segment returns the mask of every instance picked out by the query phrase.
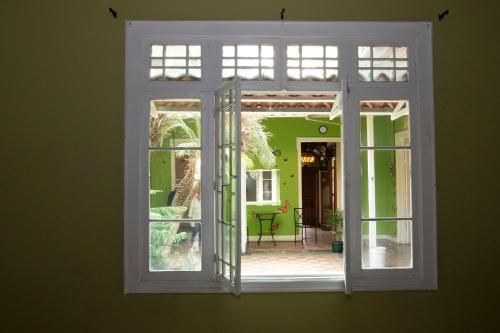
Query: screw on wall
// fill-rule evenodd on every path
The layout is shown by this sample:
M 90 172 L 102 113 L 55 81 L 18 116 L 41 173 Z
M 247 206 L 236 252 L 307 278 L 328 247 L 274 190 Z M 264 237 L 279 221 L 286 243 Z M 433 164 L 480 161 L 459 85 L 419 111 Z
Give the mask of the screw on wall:
M 284 20 L 285 13 L 286 9 L 284 8 L 282 8 L 280 14 L 280 19 L 283 20 Z
M 116 19 L 117 19 L 118 15 L 117 11 L 110 7 L 108 8 L 110 9 L 108 9 L 112 16 Z
M 438 13 L 438 20 L 441 21 L 445 18 L 444 17 L 448 15 L 449 13 L 449 9 L 447 9 L 441 13 Z

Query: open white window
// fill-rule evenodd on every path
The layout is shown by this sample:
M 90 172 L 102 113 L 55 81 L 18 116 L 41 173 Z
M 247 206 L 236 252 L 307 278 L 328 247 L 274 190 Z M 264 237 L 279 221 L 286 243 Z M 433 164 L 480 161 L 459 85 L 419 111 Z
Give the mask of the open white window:
M 250 170 L 246 171 L 246 202 L 253 204 L 273 203 L 277 203 L 278 197 L 277 188 L 278 190 L 278 170 L 274 169 L 270 170 L 257 169 L 259 170 Z
M 156 22 L 132 21 L 126 23 L 125 195 L 124 199 L 125 235 L 125 292 L 232 292 L 236 294 L 257 291 L 332 291 L 432 289 L 437 287 L 435 187 L 431 33 L 431 23 L 193 22 Z M 318 226 L 307 219 L 328 220 L 338 210 L 343 212 L 343 253 L 336 257 L 336 268 L 320 276 L 313 270 L 286 275 L 262 276 L 257 273 L 242 276 L 242 257 L 247 259 L 248 242 L 297 242 L 297 229 Z M 249 145 L 243 141 L 244 121 L 251 118 L 273 133 L 260 133 L 260 138 L 272 138 L 272 147 L 252 157 L 264 156 L 269 166 L 256 161 L 251 168 L 242 157 Z M 308 139 L 303 151 L 311 161 L 302 174 L 296 147 L 299 137 Z M 307 200 L 297 198 L 299 194 L 322 198 L 321 204 L 307 208 Z

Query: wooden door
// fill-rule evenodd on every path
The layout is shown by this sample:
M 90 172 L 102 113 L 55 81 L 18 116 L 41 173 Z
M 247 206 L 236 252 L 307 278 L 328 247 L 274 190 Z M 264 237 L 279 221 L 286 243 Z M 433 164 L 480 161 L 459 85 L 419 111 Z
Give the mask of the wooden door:
M 307 225 L 317 225 L 319 219 L 318 212 L 318 205 L 319 201 L 318 194 L 318 167 L 302 167 L 302 197 L 303 219 L 303 223 Z

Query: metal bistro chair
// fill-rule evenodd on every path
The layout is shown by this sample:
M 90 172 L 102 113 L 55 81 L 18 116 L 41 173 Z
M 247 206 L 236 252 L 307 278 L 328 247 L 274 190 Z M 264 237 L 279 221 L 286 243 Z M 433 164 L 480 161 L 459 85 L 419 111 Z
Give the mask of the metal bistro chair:
M 306 238 L 305 235 L 307 235 L 307 231 L 306 229 L 310 228 L 314 228 L 314 239 L 316 244 L 317 242 L 317 230 L 316 226 L 304 224 L 303 221 L 303 209 L 301 208 L 294 208 L 294 212 L 295 232 L 295 244 L 297 241 L 297 236 L 299 228 L 301 231 L 301 238 L 303 243 Z

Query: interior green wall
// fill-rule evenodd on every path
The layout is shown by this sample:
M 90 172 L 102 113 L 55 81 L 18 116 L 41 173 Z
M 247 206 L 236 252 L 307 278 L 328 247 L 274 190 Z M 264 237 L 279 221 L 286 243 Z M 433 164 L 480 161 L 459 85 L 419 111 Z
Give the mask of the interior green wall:
M 276 164 L 275 168 L 279 170 L 279 185 L 280 205 L 247 205 L 247 222 L 250 236 L 257 235 L 259 230 L 259 224 L 257 219 L 253 216 L 252 212 L 263 212 L 274 211 L 284 204 L 287 199 L 290 203 L 291 207 L 288 212 L 277 216 L 275 220 L 279 225 L 275 235 L 294 235 L 294 225 L 293 208 L 299 207 L 298 186 L 298 171 L 297 138 L 302 137 L 318 137 L 318 141 L 326 137 L 340 137 L 340 123 L 338 119 L 329 124 L 308 121 L 303 118 L 266 118 L 262 122 L 268 132 L 272 134 L 269 140 L 269 144 L 272 149 L 280 149 L 281 155 L 276 158 Z M 326 134 L 319 134 L 319 128 L 321 125 L 325 125 L 328 129 Z M 255 169 L 263 167 L 255 160 Z M 264 228 L 269 228 L 269 223 L 265 222 Z M 328 122 L 328 118 L 323 120 Z
M 293 0 L 273 2 L 258 0 L 237 3 L 227 0 L 178 2 L 154 0 L 66 1 L 3 0 L 0 5 L 1 66 L 0 153 L 1 230 L 0 241 L 2 304 L 0 327 L 5 332 L 320 332 L 489 332 L 498 326 L 498 285 L 494 267 L 498 257 L 498 179 L 494 176 L 500 167 L 495 153 L 499 146 L 497 105 L 498 67 L 494 63 L 495 56 L 500 52 L 498 2 L 493 0 L 393 0 L 361 1 Z M 348 297 L 341 293 L 247 294 L 237 297 L 227 294 L 123 295 L 123 141 L 124 101 L 124 19 L 162 20 L 181 19 L 278 20 L 281 7 L 286 7 L 286 20 L 386 20 L 395 21 L 424 20 L 433 22 L 436 144 L 439 291 L 360 292 Z M 451 12 L 439 22 L 437 14 L 447 9 Z M 115 20 L 108 11 L 108 5 L 119 11 Z

